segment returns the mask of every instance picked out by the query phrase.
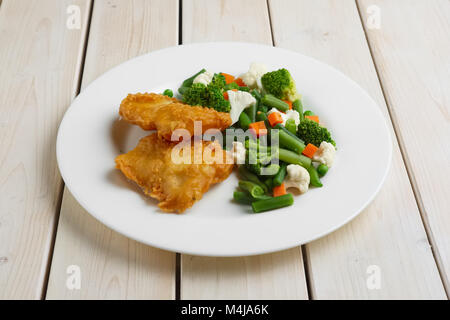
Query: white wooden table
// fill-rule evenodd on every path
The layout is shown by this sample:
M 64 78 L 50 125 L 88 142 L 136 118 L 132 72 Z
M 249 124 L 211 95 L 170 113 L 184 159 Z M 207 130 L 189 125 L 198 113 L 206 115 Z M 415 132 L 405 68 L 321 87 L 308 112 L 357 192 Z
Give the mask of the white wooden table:
M 0 0 L 0 299 L 218 299 L 222 298 L 251 299 L 447 299 L 450 288 L 450 28 L 450 0 L 444 0 L 166 0 Z M 55 137 L 60 120 L 74 97 L 102 73 L 128 59 L 157 49 L 184 43 L 226 40 L 256 42 L 285 48 L 315 57 L 339 69 L 363 86 L 378 103 L 391 127 L 394 140 L 393 163 L 386 183 L 372 204 L 355 220 L 328 236 L 301 247 L 262 256 L 234 258 L 205 258 L 166 252 L 133 241 L 106 228 L 81 208 L 65 187 L 58 171 L 55 156 Z M 71 285 L 68 280 L 78 270 L 81 274 L 81 288 Z

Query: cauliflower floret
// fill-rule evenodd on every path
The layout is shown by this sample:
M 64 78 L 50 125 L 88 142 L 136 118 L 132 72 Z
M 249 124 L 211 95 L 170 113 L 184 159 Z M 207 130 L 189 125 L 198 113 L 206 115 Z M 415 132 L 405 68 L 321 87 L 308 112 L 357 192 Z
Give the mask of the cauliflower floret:
M 231 108 L 230 112 L 230 116 L 232 120 L 232 124 L 236 123 L 239 119 L 239 117 L 242 111 L 247 108 L 256 103 L 256 99 L 249 93 L 244 91 L 235 91 L 229 90 L 227 91 Z
M 282 125 L 285 126 L 287 120 L 292 119 L 295 121 L 296 126 L 298 126 L 300 123 L 300 116 L 298 112 L 294 110 L 287 110 L 286 113 L 281 112 L 277 109 L 276 108 L 272 108 L 267 114 L 269 115 L 270 114 L 276 112 L 280 114 L 283 121 Z
M 193 81 L 193 84 L 200 83 L 204 84 L 206 86 L 211 82 L 214 76 L 214 74 L 208 71 L 204 72 L 195 77 Z
M 324 141 L 322 141 L 319 148 L 316 152 L 313 157 L 313 161 L 317 161 L 330 167 L 333 165 L 335 155 L 336 151 L 334 147 L 331 143 Z
M 246 155 L 246 150 L 244 146 L 241 142 L 237 141 L 234 141 L 233 144 L 231 151 L 233 158 L 235 164 L 243 164 L 245 163 Z
M 287 189 L 292 187 L 298 189 L 301 194 L 307 192 L 309 187 L 310 181 L 310 175 L 306 169 L 299 165 L 291 164 L 287 166 L 287 176 L 285 180 L 285 188 Z
M 248 72 L 244 74 L 240 77 L 247 86 L 251 88 L 257 88 L 262 89 L 261 77 L 266 73 L 267 73 L 267 67 L 263 64 L 255 62 L 251 63 L 251 64 Z

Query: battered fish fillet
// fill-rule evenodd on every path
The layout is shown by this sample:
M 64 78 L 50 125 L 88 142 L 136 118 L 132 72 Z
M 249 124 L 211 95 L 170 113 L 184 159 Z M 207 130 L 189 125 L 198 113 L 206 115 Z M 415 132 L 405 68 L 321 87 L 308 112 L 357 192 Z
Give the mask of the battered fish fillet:
M 194 134 L 194 121 L 202 121 L 202 133 L 209 129 L 218 129 L 222 131 L 231 125 L 231 119 L 229 113 L 218 112 L 213 109 L 199 106 L 191 106 L 183 103 L 175 98 L 171 98 L 160 94 L 151 93 L 137 94 L 130 94 L 122 101 L 119 113 L 126 121 L 139 126 L 145 130 L 157 130 L 159 136 L 163 137 L 169 141 L 173 131 L 177 129 L 186 129 L 190 132 L 191 136 Z
M 223 165 L 211 162 L 198 164 L 177 164 L 172 161 L 171 153 L 176 144 L 159 138 L 155 133 L 141 139 L 137 147 L 133 150 L 116 158 L 116 167 L 122 171 L 128 179 L 133 180 L 143 189 L 144 193 L 160 201 L 158 205 L 163 211 L 181 213 L 191 206 L 197 201 L 201 199 L 203 194 L 209 189 L 212 184 L 218 183 L 226 179 L 230 174 L 233 168 L 233 164 L 228 164 L 229 154 L 220 147 L 220 144 L 215 143 L 215 148 L 211 148 L 212 143 L 203 141 L 199 146 L 203 146 L 203 150 L 209 146 L 212 157 L 217 156 L 216 152 L 222 153 L 223 159 Z M 194 155 L 194 146 L 187 145 L 187 150 L 191 149 L 191 161 L 193 161 Z

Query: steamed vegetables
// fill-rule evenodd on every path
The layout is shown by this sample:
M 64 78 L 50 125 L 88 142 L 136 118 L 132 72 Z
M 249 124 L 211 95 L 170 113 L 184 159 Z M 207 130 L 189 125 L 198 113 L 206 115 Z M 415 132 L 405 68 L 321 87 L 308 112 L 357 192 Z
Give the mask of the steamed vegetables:
M 301 193 L 308 192 L 309 186 L 318 187 L 324 186 L 320 179 L 326 175 L 333 162 L 336 149 L 330 131 L 321 124 L 319 116 L 310 110 L 305 110 L 293 78 L 286 68 L 268 72 L 263 64 L 253 63 L 248 72 L 239 77 L 223 72 L 214 74 L 203 69 L 183 82 L 179 90 L 184 102 L 191 105 L 198 105 L 214 109 L 221 112 L 229 112 L 234 122 L 232 129 L 242 129 L 251 135 L 244 135 L 242 142 L 236 141 L 232 145 L 240 144 L 240 154 L 243 162 L 245 149 L 245 163 L 238 163 L 239 187 L 232 195 L 235 202 L 251 206 L 254 214 L 293 205 L 294 198 L 288 189 L 296 188 Z M 241 95 L 246 95 L 246 104 L 234 110 L 230 101 L 239 91 Z M 174 95 L 169 89 L 163 94 Z

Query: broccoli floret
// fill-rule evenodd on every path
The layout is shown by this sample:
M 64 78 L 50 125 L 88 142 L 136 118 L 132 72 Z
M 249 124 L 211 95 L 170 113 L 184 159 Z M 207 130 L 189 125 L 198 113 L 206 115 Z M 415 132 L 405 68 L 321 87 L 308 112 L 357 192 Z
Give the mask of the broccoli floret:
M 198 105 L 215 109 L 216 111 L 223 112 L 230 112 L 231 107 L 229 101 L 224 98 L 222 89 L 215 83 L 211 83 L 207 86 L 201 83 L 193 84 L 191 88 L 187 89 L 183 96 L 183 101 L 190 105 Z
M 206 106 L 208 101 L 207 92 L 207 88 L 204 84 L 200 83 L 196 83 L 186 90 L 183 96 L 183 101 L 188 104 L 191 105 L 195 105 Z
M 264 88 L 266 92 L 271 94 L 280 99 L 285 100 L 294 101 L 300 98 L 300 96 L 297 92 L 295 83 L 288 70 L 283 68 L 276 71 L 266 73 L 262 76 L 261 81 Z
M 219 112 L 230 112 L 231 106 L 229 101 L 224 98 L 222 89 L 218 88 L 217 86 L 209 84 L 207 88 L 207 103 L 206 107 L 209 107 L 214 109 Z
M 210 83 L 209 82 L 209 86 L 214 86 L 219 88 L 222 89 L 226 86 L 226 82 L 225 77 L 221 74 L 214 74 L 214 75 Z
M 299 123 L 297 134 L 306 144 L 310 143 L 316 146 L 320 146 L 321 142 L 324 141 L 328 142 L 336 146 L 335 141 L 332 139 L 331 134 L 326 128 L 321 126 L 316 122 L 308 119 L 304 119 Z

